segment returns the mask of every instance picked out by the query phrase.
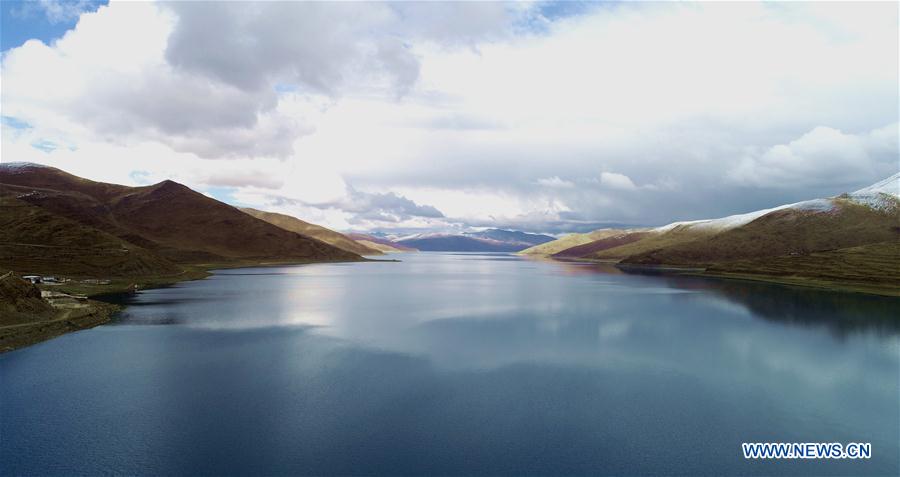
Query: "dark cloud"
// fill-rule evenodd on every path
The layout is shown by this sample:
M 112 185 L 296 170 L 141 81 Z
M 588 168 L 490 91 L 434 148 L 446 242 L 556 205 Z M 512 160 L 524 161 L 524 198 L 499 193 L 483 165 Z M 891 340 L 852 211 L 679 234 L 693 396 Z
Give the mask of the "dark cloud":
M 147 72 L 136 81 L 100 83 L 90 93 L 78 99 L 73 105 L 73 113 L 92 126 L 96 132 L 114 142 L 126 135 L 155 138 L 180 152 L 192 152 L 204 158 L 252 157 L 256 156 L 285 157 L 291 154 L 293 142 L 298 138 L 313 131 L 310 126 L 302 123 L 299 119 L 279 114 L 275 109 L 278 99 L 274 90 L 247 92 L 230 85 L 212 82 L 196 75 L 154 70 Z
M 311 203 L 275 194 L 265 193 L 266 202 L 268 206 L 289 208 L 293 207 L 312 208 L 323 210 L 338 210 L 351 214 L 348 221 L 353 224 L 365 224 L 368 229 L 373 223 L 387 226 L 416 218 L 435 219 L 445 219 L 445 215 L 434 206 L 419 204 L 401 195 L 392 192 L 384 193 L 372 193 L 360 191 L 348 186 L 346 197 L 335 202 Z M 278 184 L 269 183 L 263 175 L 238 176 L 222 174 L 210 176 L 205 183 L 211 185 L 240 187 L 249 185 L 264 189 L 278 187 Z
M 200 74 L 245 90 L 258 90 L 266 88 L 276 80 L 300 85 L 309 90 L 332 94 L 346 81 L 353 68 L 361 65 L 373 48 L 371 30 L 393 14 L 385 4 L 367 3 L 359 4 L 312 2 L 231 2 L 212 4 L 205 2 L 172 2 L 167 5 L 177 14 L 178 22 L 167 46 L 166 57 L 171 64 L 183 70 Z
M 398 3 L 288 2 L 172 2 L 166 4 L 178 17 L 177 25 L 168 42 L 166 57 L 170 64 L 182 70 L 202 75 L 247 91 L 270 88 L 275 82 L 296 84 L 306 91 L 335 95 L 359 82 L 369 82 L 380 75 L 389 81 L 395 93 L 402 96 L 415 84 L 419 74 L 419 61 L 411 52 L 408 42 L 434 42 L 444 45 L 473 45 L 480 41 L 507 35 L 527 9 L 500 3 L 402 2 Z
M 400 222 L 414 217 L 429 218 L 443 218 L 444 214 L 434 207 L 429 205 L 420 205 L 407 198 L 392 192 L 386 193 L 368 193 L 349 188 L 347 198 L 341 202 L 334 205 L 341 210 L 355 214 L 357 220 L 392 222 Z
M 470 140 L 463 134 L 430 151 L 428 161 L 413 163 L 406 168 L 350 178 L 359 187 L 461 189 L 482 193 L 496 192 L 520 198 L 554 200 L 566 206 L 571 212 L 542 212 L 540 203 L 535 201 L 535 213 L 517 217 L 492 216 L 481 220 L 450 218 L 474 226 L 504 226 L 528 231 L 552 233 L 589 230 L 595 225 L 657 226 L 675 221 L 722 217 L 809 199 L 836 195 L 864 187 L 896 172 L 898 152 L 897 123 L 852 134 L 831 129 L 799 127 L 760 130 L 756 125 L 724 127 L 698 120 L 657 130 L 651 138 L 628 137 L 620 143 L 598 143 L 589 150 L 563 144 L 550 148 L 528 142 L 520 144 Z M 604 173 L 627 176 L 635 187 L 624 188 L 600 179 Z M 573 187 L 556 187 L 545 179 L 554 178 Z

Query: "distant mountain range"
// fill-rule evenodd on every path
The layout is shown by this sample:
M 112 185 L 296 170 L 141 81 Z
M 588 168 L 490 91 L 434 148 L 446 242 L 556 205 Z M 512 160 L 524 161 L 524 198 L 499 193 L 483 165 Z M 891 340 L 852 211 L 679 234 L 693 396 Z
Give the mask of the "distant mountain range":
M 375 249 L 384 253 L 411 252 L 417 251 L 417 249 L 400 244 L 387 238 L 368 234 L 356 233 L 348 233 L 347 236 L 353 240 L 369 248 Z
M 396 238 L 396 243 L 423 251 L 491 252 L 517 252 L 541 244 L 555 240 L 555 238 L 550 236 L 498 229 L 488 229 L 480 232 L 470 232 L 458 234 L 434 233 L 418 234 Z
M 663 227 L 624 230 L 606 229 L 586 234 L 575 234 L 520 252 L 525 255 L 616 261 L 622 267 L 673 267 L 699 269 L 710 275 L 755 278 L 810 285 L 840 285 L 846 288 L 900 295 L 900 190 L 900 174 L 896 174 L 865 189 L 829 198 L 810 200 L 723 218 L 671 223 Z
M 109 277 L 122 276 L 167 276 L 181 273 L 185 264 L 233 264 L 283 262 L 350 261 L 363 259 L 358 254 L 332 245 L 312 237 L 284 229 L 172 181 L 141 187 L 133 187 L 89 181 L 54 168 L 24 163 L 0 164 L 0 205 L 4 209 L 0 219 L 0 268 L 25 272 Z

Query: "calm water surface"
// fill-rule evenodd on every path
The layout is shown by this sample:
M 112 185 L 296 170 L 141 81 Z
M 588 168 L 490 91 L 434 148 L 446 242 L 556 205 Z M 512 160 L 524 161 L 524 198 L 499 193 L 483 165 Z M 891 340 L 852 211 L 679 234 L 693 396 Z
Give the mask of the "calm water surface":
M 0 474 L 62 475 L 111 473 L 162 475 L 233 474 L 736 474 L 897 475 L 900 471 L 900 312 L 899 300 L 739 282 L 620 274 L 614 268 L 585 264 L 534 262 L 503 255 L 421 253 L 400 256 L 402 263 L 333 264 L 220 271 L 208 279 L 140 293 L 127 299 L 128 307 L 115 322 L 0 356 Z M 760 441 L 801 442 L 872 442 L 873 458 L 867 461 L 744 461 L 739 444 Z

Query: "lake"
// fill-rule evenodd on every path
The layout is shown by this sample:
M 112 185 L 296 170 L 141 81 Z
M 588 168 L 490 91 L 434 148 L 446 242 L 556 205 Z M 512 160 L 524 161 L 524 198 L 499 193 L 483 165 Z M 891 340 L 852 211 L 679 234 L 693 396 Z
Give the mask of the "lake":
M 121 298 L 128 306 L 113 323 L 0 355 L 0 474 L 61 475 L 110 473 L 156 475 L 241 474 L 474 474 L 897 475 L 900 471 L 900 303 L 898 299 L 726 280 L 627 274 L 605 265 L 533 261 L 502 254 L 398 254 L 399 262 L 332 264 L 223 270 L 208 278 Z M 870 460 L 744 460 L 741 442 L 872 442 Z

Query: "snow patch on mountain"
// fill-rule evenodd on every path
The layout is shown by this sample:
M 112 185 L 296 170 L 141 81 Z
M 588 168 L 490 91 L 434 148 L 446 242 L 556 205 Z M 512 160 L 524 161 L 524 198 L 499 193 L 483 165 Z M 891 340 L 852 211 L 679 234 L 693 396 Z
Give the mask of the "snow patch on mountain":
M 719 232 L 739 227 L 751 222 L 756 219 L 772 212 L 785 209 L 789 209 L 824 212 L 834 209 L 834 203 L 829 199 L 815 199 L 759 210 L 747 213 L 733 215 L 721 218 L 677 222 L 652 229 L 653 232 L 661 233 L 669 231 L 680 226 L 696 230 L 700 230 L 712 232 Z
M 896 209 L 900 204 L 900 172 L 888 178 L 867 187 L 848 194 L 849 200 L 875 209 L 884 211 Z
M 856 191 L 849 195 L 853 196 L 862 195 L 867 195 L 875 193 L 885 193 L 900 198 L 900 172 L 899 172 L 885 179 L 865 188 Z
M 425 239 L 449 237 L 454 236 L 454 234 L 450 234 L 438 232 L 425 232 L 421 233 L 417 233 L 402 235 L 387 235 L 386 237 L 393 241 L 398 242 L 400 241 Z
M 751 212 L 743 214 L 738 214 L 716 219 L 708 219 L 676 222 L 652 229 L 655 233 L 664 233 L 679 227 L 712 232 L 719 232 L 742 226 L 758 218 L 775 211 L 787 209 L 821 212 L 832 211 L 835 207 L 834 197 L 827 199 L 814 199 Z M 892 210 L 900 206 L 900 172 L 863 189 L 839 197 L 879 210 Z
M 50 169 L 51 167 L 39 164 L 28 162 L 9 162 L 7 163 L 0 163 L 0 170 L 11 173 L 18 173 L 26 171 L 30 169 L 38 168 L 45 169 Z

